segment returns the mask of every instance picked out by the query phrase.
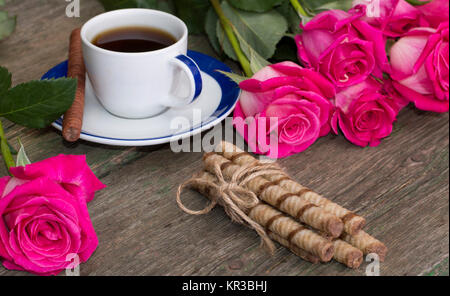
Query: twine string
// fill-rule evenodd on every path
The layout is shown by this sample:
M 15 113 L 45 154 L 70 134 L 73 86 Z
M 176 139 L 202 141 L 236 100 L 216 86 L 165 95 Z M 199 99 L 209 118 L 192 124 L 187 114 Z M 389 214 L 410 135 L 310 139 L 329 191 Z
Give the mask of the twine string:
M 218 182 L 214 182 L 196 177 L 191 178 L 179 186 L 176 199 L 179 207 L 185 212 L 192 215 L 201 215 L 209 213 L 217 204 L 220 204 L 232 221 L 246 225 L 256 231 L 261 239 L 261 244 L 273 254 L 275 249 L 273 242 L 268 235 L 264 227 L 257 223 L 248 216 L 249 212 L 261 202 L 255 193 L 245 187 L 250 182 L 258 177 L 267 175 L 276 174 L 286 175 L 278 165 L 269 163 L 262 163 L 256 162 L 242 166 L 234 172 L 227 182 L 219 164 L 215 164 L 212 170 L 213 174 L 216 178 Z M 208 196 L 211 201 L 206 207 L 200 210 L 192 210 L 186 207 L 181 200 L 181 194 L 184 189 L 192 186 L 203 187 L 214 193 Z

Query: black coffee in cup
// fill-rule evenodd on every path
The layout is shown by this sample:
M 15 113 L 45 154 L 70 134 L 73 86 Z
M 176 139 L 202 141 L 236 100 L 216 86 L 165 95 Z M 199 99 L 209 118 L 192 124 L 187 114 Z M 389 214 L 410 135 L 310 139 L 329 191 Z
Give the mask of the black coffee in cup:
M 148 27 L 120 27 L 122 28 L 117 28 L 103 32 L 98 35 L 93 39 L 92 43 L 100 48 L 116 52 L 133 53 L 146 52 L 158 50 L 172 45 L 177 42 L 176 38 L 166 31 L 160 29 Z

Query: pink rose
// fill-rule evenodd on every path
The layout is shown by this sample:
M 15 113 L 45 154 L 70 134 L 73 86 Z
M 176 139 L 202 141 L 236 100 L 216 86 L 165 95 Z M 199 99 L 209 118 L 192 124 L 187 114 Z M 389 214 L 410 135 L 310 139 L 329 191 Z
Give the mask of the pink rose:
M 381 139 L 390 135 L 393 128 L 393 124 L 400 109 L 401 103 L 395 101 L 395 97 L 389 97 L 386 92 L 382 89 L 382 85 L 373 78 L 370 78 L 365 81 L 357 85 L 351 86 L 338 92 L 336 96 L 336 111 L 332 119 L 332 128 L 337 135 L 339 126 L 346 138 L 354 144 L 362 147 L 379 145 Z
M 296 37 L 298 48 L 299 57 L 303 62 L 317 70 L 331 81 L 338 87 L 345 87 L 357 84 L 365 80 L 369 75 L 373 74 L 381 78 L 382 76 L 382 71 L 389 71 L 389 66 L 385 50 L 385 41 L 382 32 L 360 19 L 366 14 L 364 6 L 358 6 L 349 12 L 338 10 L 332 10 L 323 12 L 317 15 L 303 27 L 303 33 Z
M 418 6 L 418 9 L 423 13 L 430 24 L 433 28 L 437 28 L 441 23 L 449 21 L 449 0 L 434 0 L 422 6 Z M 421 0 L 424 1 L 426 0 Z
M 448 112 L 449 108 L 449 22 L 441 24 L 438 29 L 426 28 L 418 28 L 412 30 L 393 45 L 390 53 L 392 69 L 392 77 L 396 89 L 406 98 L 415 103 L 417 108 L 428 111 L 441 112 Z
M 366 5 L 366 16 L 362 19 L 380 30 L 388 37 L 398 37 L 403 35 L 411 29 L 418 27 L 425 27 L 429 25 L 421 11 L 404 0 L 354 0 L 353 5 Z
M 243 91 L 240 101 L 235 110 L 234 119 L 236 129 L 245 139 L 255 153 L 264 154 L 274 158 L 285 157 L 305 150 L 321 136 L 328 134 L 330 130 L 329 119 L 333 108 L 329 99 L 334 98 L 335 90 L 331 83 L 319 74 L 311 70 L 303 68 L 291 62 L 284 62 L 266 67 L 254 75 L 253 79 L 242 82 L 240 86 Z M 275 134 L 277 135 L 276 141 L 270 138 Z M 242 122 L 247 118 L 247 123 Z
M 24 270 L 41 275 L 55 275 L 67 267 L 74 268 L 73 256 L 77 254 L 80 263 L 87 261 L 98 245 L 98 240 L 90 219 L 87 207 L 87 200 L 91 200 L 95 192 L 105 187 L 95 176 L 89 168 L 83 156 L 61 155 L 22 167 L 10 168 L 13 177 L 4 177 L 0 179 L 0 248 L 0 256 L 6 269 Z

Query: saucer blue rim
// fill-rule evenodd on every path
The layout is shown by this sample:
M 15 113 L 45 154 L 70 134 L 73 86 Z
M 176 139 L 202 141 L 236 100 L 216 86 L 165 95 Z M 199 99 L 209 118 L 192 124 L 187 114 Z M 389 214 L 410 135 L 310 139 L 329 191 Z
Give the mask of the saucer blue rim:
M 216 70 L 219 70 L 229 72 L 233 71 L 230 68 L 221 62 L 205 54 L 198 52 L 189 50 L 187 54 L 190 57 L 196 62 L 201 70 L 214 78 L 220 85 L 222 92 L 222 97 L 219 105 L 213 114 L 207 119 L 199 125 L 193 127 L 188 131 L 183 132 L 162 137 L 137 139 L 110 138 L 83 132 L 80 134 L 90 137 L 107 140 L 127 142 L 157 141 L 169 138 L 182 136 L 184 135 L 189 136 L 192 132 L 197 131 L 203 127 L 211 124 L 219 119 L 221 122 L 221 117 L 226 116 L 232 112 L 240 96 L 240 90 L 237 84 Z M 41 80 L 62 78 L 67 76 L 68 61 L 64 61 L 51 69 L 42 76 Z M 62 129 L 62 117 L 53 123 Z

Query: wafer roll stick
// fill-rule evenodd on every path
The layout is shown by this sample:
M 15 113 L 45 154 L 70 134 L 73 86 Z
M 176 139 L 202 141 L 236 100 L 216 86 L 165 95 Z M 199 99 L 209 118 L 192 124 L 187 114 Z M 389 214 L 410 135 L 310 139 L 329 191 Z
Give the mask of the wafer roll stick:
M 67 77 L 77 78 L 77 85 L 75 97 L 71 107 L 64 113 L 62 134 L 65 140 L 71 142 L 75 142 L 80 138 L 84 109 L 85 85 L 85 67 L 83 59 L 82 44 L 80 33 L 80 28 L 73 30 L 70 39 L 68 70 Z
M 303 186 L 289 178 L 289 180 L 286 176 L 276 175 L 272 175 L 267 178 L 273 182 L 277 182 L 285 189 L 290 192 L 298 194 L 310 202 L 322 208 L 326 211 L 331 213 L 335 215 L 343 221 L 344 225 L 344 231 L 350 234 L 355 234 L 359 232 L 364 226 L 366 222 L 365 218 L 362 217 L 327 199 L 307 188 Z
M 334 240 L 330 239 L 325 233 L 324 237 L 325 239 L 333 242 L 334 248 L 334 253 L 333 258 L 337 261 L 351 268 L 358 268 L 362 262 L 363 258 L 363 254 L 360 250 L 345 242 L 339 239 Z M 319 257 L 306 251 L 291 243 L 279 235 L 268 230 L 267 232 L 270 238 L 279 243 L 304 260 L 314 264 L 318 263 L 321 259 Z M 196 184 L 191 187 L 212 200 L 217 192 L 214 192 L 209 188 L 200 184 Z M 197 177 L 212 182 L 216 183 L 217 179 L 211 174 L 207 172 L 202 172 L 195 177 Z
M 320 260 L 326 262 L 330 261 L 333 256 L 334 249 L 333 244 L 318 235 L 310 231 L 302 234 L 299 232 L 291 235 L 290 231 L 296 231 L 304 226 L 287 217 L 294 222 L 289 224 L 290 227 L 284 230 L 280 230 L 279 224 L 281 221 L 277 222 L 278 226 L 276 228 L 274 217 L 280 217 L 284 214 L 274 209 L 268 213 L 266 208 L 271 207 L 261 202 L 252 209 L 250 209 L 248 214 L 250 218 L 266 229 L 270 237 L 282 245 L 290 248 L 292 252 L 307 261 L 314 263 Z M 219 194 L 214 188 L 208 187 L 200 183 L 193 183 L 191 187 L 212 200 Z M 217 179 L 215 176 L 207 172 L 204 171 L 196 175 L 196 178 L 207 180 L 205 181 L 216 183 Z M 323 256 L 320 257 L 300 247 L 301 246 L 310 246 L 311 250 Z M 302 242 L 306 237 L 310 242 Z M 308 233 L 311 232 L 315 235 Z
M 290 217 L 273 208 L 272 206 L 262 203 L 257 207 L 253 208 L 249 214 L 249 217 L 270 231 L 275 233 L 298 247 L 319 257 L 321 261 L 326 262 L 330 261 L 333 257 L 334 253 L 334 249 L 333 244 L 319 235 L 303 226 Z
M 287 248 L 293 253 L 304 260 L 309 262 L 313 264 L 316 264 L 320 262 L 320 258 L 296 246 L 292 244 L 288 241 L 280 236 L 269 231 L 269 237 L 274 240 L 281 244 L 283 246 Z
M 341 238 L 355 247 L 361 250 L 365 254 L 376 253 L 379 257 L 379 258 L 382 263 L 385 259 L 388 249 L 383 243 L 361 230 L 356 235 L 352 235 L 344 233 Z
M 346 242 L 340 239 L 337 239 L 333 241 L 334 248 L 335 250 L 333 258 L 337 261 L 345 265 L 350 268 L 356 269 L 360 266 L 363 260 L 363 252 Z
M 310 230 L 286 215 L 268 205 L 262 203 L 251 209 L 248 214 L 250 218 L 270 231 L 277 234 L 297 246 L 319 257 L 322 261 L 326 262 L 332 260 L 334 248 L 333 244 L 321 236 Z M 225 178 L 232 179 L 233 175 L 240 167 L 234 164 L 220 155 L 213 153 L 209 153 L 204 156 L 205 169 L 214 174 L 216 164 L 221 166 L 222 172 Z M 247 188 L 252 191 L 258 189 L 261 183 L 251 181 L 247 184 Z M 257 177 L 253 180 L 262 179 L 261 181 L 268 181 L 263 178 Z
M 278 209 L 288 214 L 302 222 L 314 228 L 327 233 L 333 237 L 337 237 L 341 235 L 343 228 L 343 224 L 341 220 L 335 216 L 312 204 L 300 198 L 295 194 L 289 193 L 281 187 L 269 181 L 261 176 L 262 177 L 257 177 L 248 182 L 247 187 L 256 194 L 263 200 Z M 217 154 L 210 153 L 212 154 L 205 154 L 204 159 L 206 163 L 209 156 L 214 157 L 224 168 L 228 168 L 229 178 L 240 169 L 240 166 Z
M 362 262 L 363 258 L 363 254 L 362 251 L 339 239 L 332 240 L 327 234 L 321 234 L 325 239 L 333 243 L 334 249 L 334 253 L 333 258 L 337 261 L 351 268 L 358 268 Z M 306 251 L 291 243 L 286 239 L 277 234 L 267 230 L 267 232 L 270 238 L 279 243 L 304 260 L 315 264 L 321 261 L 319 257 L 311 253 Z M 213 199 L 218 193 L 213 189 L 197 183 L 191 187 L 211 199 Z M 217 178 L 208 172 L 203 171 L 196 176 L 209 182 L 217 183 Z
M 301 198 L 296 194 L 291 193 L 274 183 L 261 176 L 255 178 L 248 183 L 248 187 L 263 200 L 278 209 L 288 214 L 306 224 L 314 228 L 327 233 L 334 237 L 340 236 L 343 230 L 343 224 L 341 220 L 334 215 L 324 210 Z M 221 156 L 220 164 L 228 163 L 232 165 L 224 165 L 229 167 L 230 178 L 232 174 L 239 170 L 240 166 Z M 206 154 L 205 156 L 212 155 L 210 154 Z
M 337 261 L 351 268 L 358 268 L 362 262 L 363 258 L 363 254 L 362 251 L 339 239 L 332 240 L 327 234 L 320 234 L 327 240 L 333 242 L 334 250 L 333 258 Z M 279 235 L 268 230 L 266 231 L 270 238 L 279 243 L 304 260 L 314 264 L 318 263 L 321 259 L 319 257 L 298 247 Z M 207 187 L 204 183 L 195 183 L 190 186 L 201 193 L 205 196 L 213 200 L 216 199 L 220 203 L 220 199 L 214 198 L 220 193 L 213 191 L 218 189 L 216 188 Z M 205 180 L 210 183 L 217 183 L 218 181 L 215 176 L 207 172 L 203 171 L 196 175 L 195 177 Z
M 317 233 L 327 240 L 333 243 L 334 247 L 334 252 L 333 259 L 345 265 L 350 268 L 357 269 L 361 264 L 363 260 L 363 252 L 357 248 L 346 242 L 341 239 L 331 237 L 329 234 L 322 232 Z
M 317 206 L 322 208 L 326 211 L 333 214 L 342 220 L 344 224 L 344 231 L 350 234 L 356 234 L 365 225 L 366 221 L 363 217 L 359 216 L 335 203 L 329 200 L 307 188 L 301 185 L 285 175 L 281 174 L 275 174 L 264 176 L 268 180 L 277 184 L 286 190 L 291 193 L 295 193 L 305 200 Z M 223 141 L 216 149 L 218 153 L 229 159 L 239 165 L 247 165 L 256 162 L 257 159 L 230 143 Z

